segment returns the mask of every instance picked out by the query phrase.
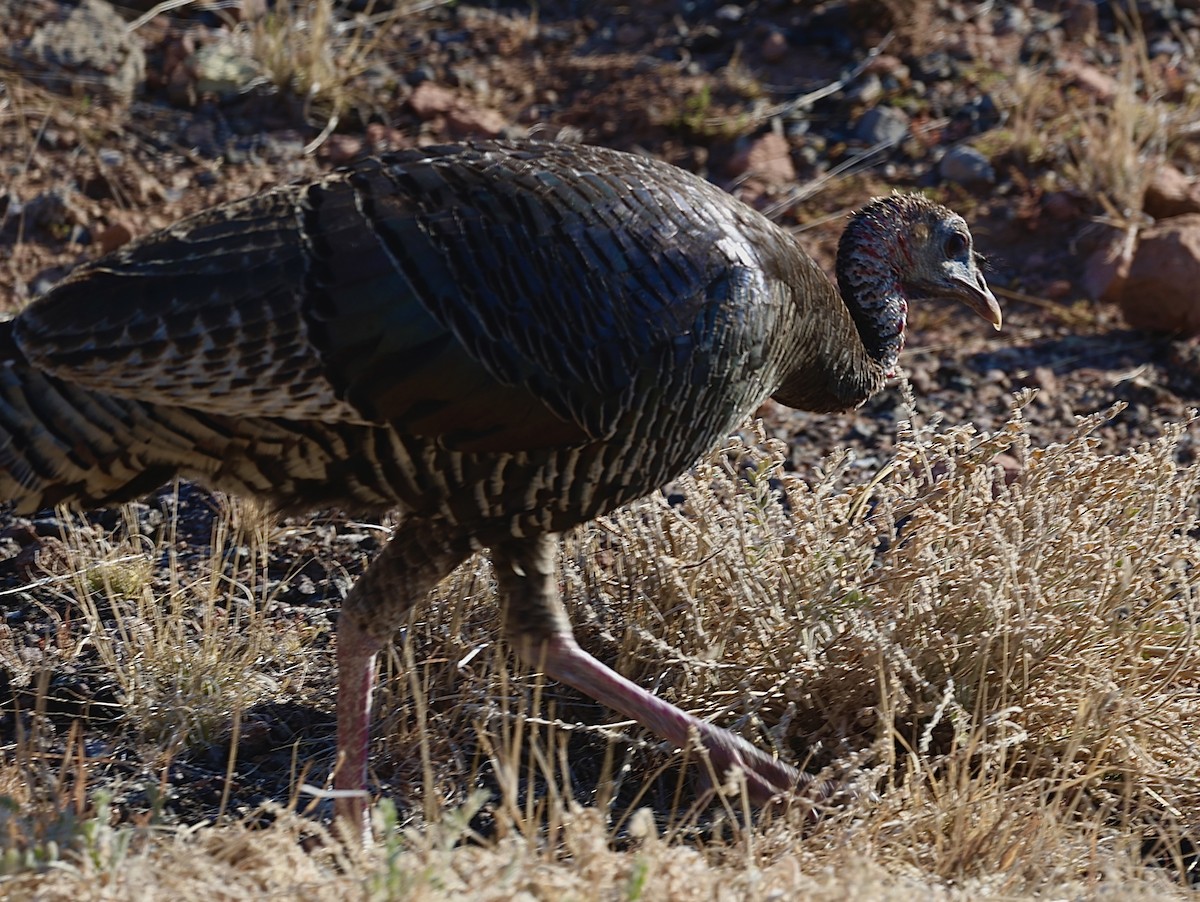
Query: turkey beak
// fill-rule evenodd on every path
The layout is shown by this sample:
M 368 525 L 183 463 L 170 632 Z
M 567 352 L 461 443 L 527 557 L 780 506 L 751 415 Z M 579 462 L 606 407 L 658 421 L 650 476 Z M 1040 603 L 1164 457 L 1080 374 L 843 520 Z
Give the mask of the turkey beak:
M 993 326 L 996 330 L 1000 330 L 1002 325 L 1002 312 L 997 300 L 987 285 L 982 274 L 973 267 L 971 273 L 962 277 L 952 277 L 950 281 L 957 290 L 956 297 Z

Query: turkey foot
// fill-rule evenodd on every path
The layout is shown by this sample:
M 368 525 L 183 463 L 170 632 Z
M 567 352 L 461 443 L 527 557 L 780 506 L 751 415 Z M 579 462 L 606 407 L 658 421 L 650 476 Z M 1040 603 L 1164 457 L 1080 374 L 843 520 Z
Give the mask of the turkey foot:
M 749 800 L 755 806 L 764 806 L 781 797 L 803 792 L 811 786 L 813 778 L 780 760 L 773 758 L 738 735 L 705 722 L 698 722 L 696 729 L 698 743 L 711 765 L 711 775 L 705 772 L 704 779 L 709 780 L 714 774 L 718 782 L 723 781 L 731 770 L 740 770 L 744 776 L 746 793 Z
M 612 670 L 581 649 L 570 634 L 560 634 L 544 642 L 541 651 L 542 667 L 547 676 L 569 685 L 636 721 L 662 738 L 681 748 L 688 749 L 697 738 L 707 756 L 718 779 L 722 781 L 730 770 L 736 768 L 744 772 L 749 800 L 757 806 L 765 805 L 777 797 L 803 791 L 813 782 L 813 778 L 770 756 L 734 733 L 702 720 L 658 697 Z

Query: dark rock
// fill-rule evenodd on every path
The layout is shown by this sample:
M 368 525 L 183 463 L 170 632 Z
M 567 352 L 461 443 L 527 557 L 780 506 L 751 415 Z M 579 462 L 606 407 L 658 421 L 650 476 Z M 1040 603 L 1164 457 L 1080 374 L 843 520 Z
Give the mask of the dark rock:
M 866 111 L 855 124 L 854 135 L 858 140 L 872 146 L 877 144 L 892 145 L 897 144 L 905 138 L 909 130 L 909 120 L 907 115 L 897 107 L 879 106 Z
M 789 52 L 789 45 L 786 37 L 781 31 L 771 30 L 762 43 L 760 50 L 761 55 L 764 61 L 770 64 L 782 63 L 787 57 Z
M 988 158 L 979 151 L 968 145 L 956 145 L 946 151 L 939 164 L 939 175 L 945 180 L 965 185 L 991 183 L 995 181 L 995 172 Z

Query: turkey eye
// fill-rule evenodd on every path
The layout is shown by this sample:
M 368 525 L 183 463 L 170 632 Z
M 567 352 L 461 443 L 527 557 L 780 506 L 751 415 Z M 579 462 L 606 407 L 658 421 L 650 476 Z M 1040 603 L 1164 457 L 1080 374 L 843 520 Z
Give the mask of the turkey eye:
M 968 246 L 968 242 L 965 236 L 957 232 L 953 232 L 946 240 L 944 246 L 944 253 L 949 258 L 957 258 L 963 255 L 967 250 Z

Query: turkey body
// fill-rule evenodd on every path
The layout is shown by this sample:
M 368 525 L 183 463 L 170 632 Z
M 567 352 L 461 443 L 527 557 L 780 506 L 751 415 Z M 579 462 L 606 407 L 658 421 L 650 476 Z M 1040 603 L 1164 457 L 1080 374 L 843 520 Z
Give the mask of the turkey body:
M 803 783 L 802 775 L 735 736 L 675 708 L 611 671 L 574 645 L 554 574 L 555 534 L 650 492 L 682 472 L 773 393 L 783 403 L 818 411 L 851 408 L 882 387 L 900 349 L 910 299 L 954 296 L 999 326 L 999 310 L 977 270 L 964 222 L 919 197 L 878 200 L 851 223 L 839 254 L 840 294 L 789 234 L 698 177 L 646 158 L 580 145 L 499 143 L 429 148 L 368 160 L 309 184 L 285 186 L 207 211 L 81 268 L 0 328 L 0 496 L 22 512 L 64 502 L 90 508 L 138 497 L 179 474 L 226 491 L 266 498 L 288 512 L 335 504 L 351 511 L 400 510 L 400 527 L 345 600 L 338 626 L 339 811 L 350 823 L 364 824 L 369 713 L 375 657 L 413 603 L 476 549 L 489 549 L 503 603 L 505 635 L 522 657 L 683 747 L 698 739 L 718 774 L 739 766 L 756 802 Z
M 397 508 L 467 528 L 482 539 L 561 530 L 652 491 L 691 464 L 772 392 L 796 343 L 800 313 L 780 286 L 797 273 L 770 272 L 777 255 L 753 229 L 757 219 L 741 206 L 710 202 L 719 190 L 677 169 L 645 160 L 587 148 L 549 145 L 514 150 L 450 148 L 442 153 L 411 152 L 375 160 L 310 185 L 284 187 L 201 215 L 77 272 L 8 325 L 21 356 L 7 368 L 5 389 L 22 393 L 30 414 L 8 428 L 28 441 L 5 449 L 2 469 L 22 482 L 3 493 L 26 511 L 69 500 L 89 507 L 137 497 L 179 473 L 227 491 L 268 497 L 286 511 L 333 505 L 364 511 Z M 26 423 L 48 424 L 32 436 Z

